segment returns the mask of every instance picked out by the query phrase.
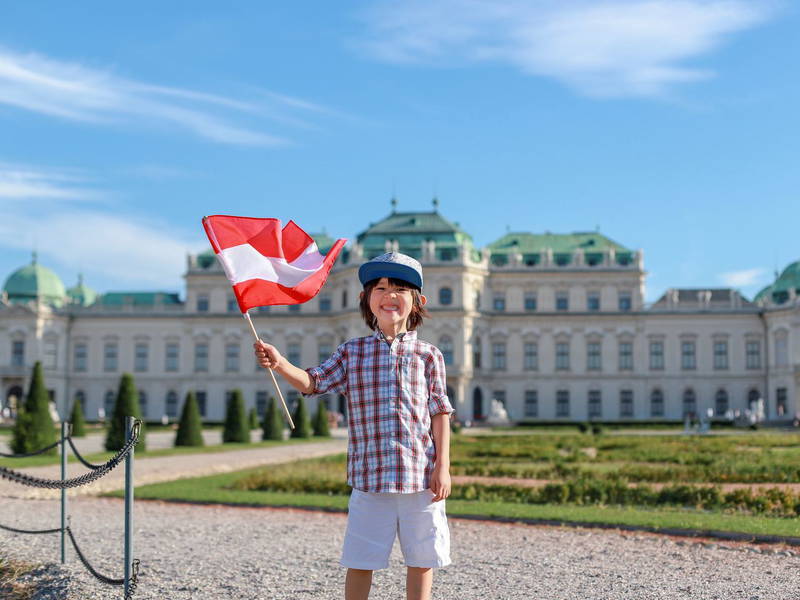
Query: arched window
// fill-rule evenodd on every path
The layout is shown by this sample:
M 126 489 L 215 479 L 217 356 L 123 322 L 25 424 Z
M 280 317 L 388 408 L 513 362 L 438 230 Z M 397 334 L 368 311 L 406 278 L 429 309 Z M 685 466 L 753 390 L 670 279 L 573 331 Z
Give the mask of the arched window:
M 663 393 L 661 389 L 652 390 L 650 399 L 651 403 L 651 417 L 664 417 L 664 397 Z
M 439 341 L 439 348 L 443 356 L 446 365 L 452 365 L 454 360 L 454 348 L 453 341 L 451 337 L 447 335 L 442 335 Z
M 165 407 L 165 412 L 167 417 L 172 418 L 176 418 L 178 413 L 178 394 L 173 390 L 169 390 L 166 396 Z
M 748 404 L 748 408 L 753 409 L 753 404 L 757 402 L 761 397 L 760 391 L 754 388 L 749 390 L 747 398 Z
M 139 390 L 138 394 L 139 396 L 139 403 L 142 417 L 145 418 L 148 413 L 148 398 L 147 393 L 143 390 Z
M 480 338 L 476 337 L 473 342 L 473 368 L 477 369 L 481 368 L 482 350 L 482 343 Z
M 115 394 L 113 390 L 108 390 L 105 395 L 104 404 L 105 418 L 110 419 L 113 415 L 114 408 L 115 402 Z
M 715 395 L 715 415 L 719 417 L 724 416 L 727 411 L 729 407 L 728 394 L 724 389 L 719 389 Z
M 696 416 L 696 396 L 694 390 L 688 387 L 684 392 L 683 397 L 683 413 L 685 417 L 687 415 L 692 416 Z
M 346 308 L 347 307 L 348 299 L 348 293 L 346 289 L 342 291 L 341 298 L 341 302 L 342 308 Z
M 85 416 L 86 415 L 85 404 L 85 392 L 81 390 L 75 391 L 74 399 L 74 403 L 78 403 L 80 405 L 82 414 Z
M 442 287 L 439 291 L 439 301 L 440 305 L 451 305 L 453 297 L 452 289 L 448 287 Z
M 484 418 L 483 403 L 483 397 L 482 392 L 480 388 L 475 388 L 473 392 L 473 420 L 480 420 Z

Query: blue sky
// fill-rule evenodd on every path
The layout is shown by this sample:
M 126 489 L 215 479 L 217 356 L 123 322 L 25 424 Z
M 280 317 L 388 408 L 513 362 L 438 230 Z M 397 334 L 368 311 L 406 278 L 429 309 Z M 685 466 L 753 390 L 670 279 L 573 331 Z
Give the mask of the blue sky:
M 435 192 L 443 215 L 460 224 L 482 247 L 510 230 L 567 232 L 598 229 L 623 245 L 645 250 L 648 299 L 655 300 L 667 287 L 737 287 L 750 296 L 771 280 L 773 271 L 799 259 L 800 80 L 793 74 L 800 59 L 800 13 L 788 0 L 407 0 L 395 1 L 180 3 L 36 2 L 5 8 L 0 30 L 0 280 L 30 260 L 31 249 L 70 286 L 82 271 L 88 284 L 99 290 L 159 289 L 181 291 L 186 252 L 206 248 L 199 218 L 216 213 L 292 218 L 306 229 L 352 239 L 370 223 L 387 215 L 393 191 L 402 210 L 429 210 Z

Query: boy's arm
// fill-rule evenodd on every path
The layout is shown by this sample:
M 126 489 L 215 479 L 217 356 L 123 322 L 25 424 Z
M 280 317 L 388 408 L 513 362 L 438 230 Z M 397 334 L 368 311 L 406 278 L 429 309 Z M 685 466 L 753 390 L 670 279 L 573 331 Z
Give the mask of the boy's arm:
M 447 498 L 451 491 L 451 477 L 449 472 L 450 464 L 450 413 L 440 413 L 431 417 L 431 425 L 432 435 L 436 451 L 436 457 L 430 483 L 430 487 L 434 495 L 433 501 L 439 501 Z
M 304 370 L 293 365 L 284 357 L 279 352 L 274 346 L 262 342 L 254 343 L 255 353 L 260 366 L 266 368 L 270 368 L 282 375 L 288 383 L 302 394 L 309 394 L 313 392 L 314 388 L 314 383 L 310 375 Z

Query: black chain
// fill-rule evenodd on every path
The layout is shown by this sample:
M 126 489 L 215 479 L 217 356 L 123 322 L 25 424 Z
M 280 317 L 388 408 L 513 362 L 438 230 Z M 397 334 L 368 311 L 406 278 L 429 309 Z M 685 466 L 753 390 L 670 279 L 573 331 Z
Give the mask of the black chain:
M 59 440 L 54 443 L 46 447 L 36 451 L 28 453 L 16 454 L 12 454 L 0 452 L 0 457 L 5 458 L 23 458 L 35 456 L 42 454 L 58 446 L 62 443 L 62 440 Z
M 23 534 L 48 534 L 57 533 L 61 531 L 60 527 L 56 529 L 40 530 L 28 530 L 20 529 L 0 524 L 0 529 L 6 530 L 11 532 Z
M 67 489 L 88 484 L 104 476 L 116 467 L 127 455 L 138 441 L 142 421 L 137 420 L 134 424 L 131 438 L 115 456 L 95 470 L 75 478 L 64 480 L 58 480 L 39 478 L 0 466 L 0 478 L 8 479 L 27 486 L 50 489 Z
M 94 464 L 87 461 L 80 453 L 76 447 L 71 437 L 68 437 L 67 440 L 74 454 L 82 464 L 88 468 L 95 470 L 100 468 L 104 465 L 98 464 Z

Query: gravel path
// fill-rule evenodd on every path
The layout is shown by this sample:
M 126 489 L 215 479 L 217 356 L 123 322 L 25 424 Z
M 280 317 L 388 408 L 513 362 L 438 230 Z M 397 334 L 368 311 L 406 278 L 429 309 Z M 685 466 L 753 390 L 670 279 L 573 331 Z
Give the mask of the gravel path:
M 797 600 L 800 596 L 800 557 L 777 554 L 764 554 L 752 547 L 693 542 L 649 534 L 624 535 L 619 532 L 476 522 L 455 519 L 451 521 L 454 565 L 436 573 L 434 598 L 460 600 L 480 599 L 503 600 L 557 599 L 561 600 L 676 599 Z M 342 598 L 344 571 L 337 563 L 345 525 L 344 514 L 277 509 L 261 509 L 140 502 L 135 505 L 135 555 L 143 561 L 137 600 L 312 599 Z M 94 582 L 70 551 L 66 567 L 54 566 L 58 559 L 58 535 L 23 536 L 0 531 L 0 549 L 15 558 L 50 564 L 40 576 L 53 582 L 37 600 L 121 598 L 120 590 Z M 97 568 L 113 577 L 122 576 L 122 502 L 114 499 L 80 498 L 71 507 L 73 528 L 83 549 Z M 1 521 L 23 527 L 54 527 L 59 505 L 52 500 L 3 500 Z M 399 551 L 395 546 L 390 569 L 376 573 L 373 599 L 403 598 L 404 572 Z

